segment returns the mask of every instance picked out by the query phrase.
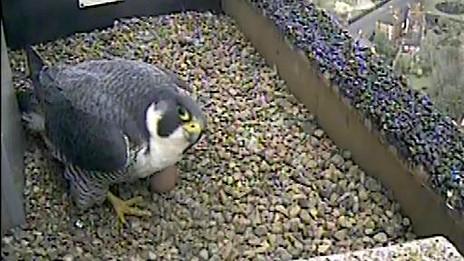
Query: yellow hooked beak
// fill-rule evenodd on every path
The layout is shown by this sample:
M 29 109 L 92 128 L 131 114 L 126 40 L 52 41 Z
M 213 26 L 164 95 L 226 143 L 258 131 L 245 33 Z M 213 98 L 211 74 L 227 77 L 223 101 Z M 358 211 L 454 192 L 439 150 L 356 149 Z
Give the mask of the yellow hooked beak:
M 193 120 L 189 122 L 184 124 L 183 127 L 188 134 L 189 134 L 189 138 L 192 142 L 196 141 L 199 137 L 202 131 L 202 128 L 199 122 Z

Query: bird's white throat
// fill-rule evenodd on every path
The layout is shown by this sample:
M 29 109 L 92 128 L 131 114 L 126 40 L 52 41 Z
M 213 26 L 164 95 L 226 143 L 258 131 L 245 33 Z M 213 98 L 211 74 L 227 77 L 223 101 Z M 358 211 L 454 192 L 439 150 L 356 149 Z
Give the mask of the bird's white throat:
M 157 133 L 157 124 L 161 116 L 160 112 L 155 110 L 154 104 L 147 109 L 146 121 L 147 127 L 150 134 L 150 138 L 149 142 L 150 150 L 146 154 L 146 150 L 142 150 L 138 153 L 136 162 L 134 166 L 134 174 L 141 178 L 149 176 L 169 166 L 173 165 L 181 159 L 183 151 L 189 146 L 188 141 L 185 139 L 182 127 L 177 128 L 169 137 L 160 137 Z

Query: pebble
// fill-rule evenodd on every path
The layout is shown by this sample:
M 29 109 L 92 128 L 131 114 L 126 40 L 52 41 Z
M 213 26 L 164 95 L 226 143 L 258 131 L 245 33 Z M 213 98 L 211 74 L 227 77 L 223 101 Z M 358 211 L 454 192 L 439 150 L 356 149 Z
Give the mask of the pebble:
M 341 229 L 343 230 L 338 230 L 338 231 L 334 233 L 334 237 L 339 241 L 343 241 L 347 236 L 348 235 L 348 231 L 345 229 Z
M 208 260 L 209 256 L 208 250 L 204 249 L 202 249 L 199 254 L 199 256 L 201 259 L 202 260 Z
M 279 234 L 283 232 L 283 224 L 281 223 L 273 223 L 271 227 L 271 229 L 272 233 L 277 234 Z
M 290 218 L 294 218 L 294 217 L 298 216 L 301 210 L 300 206 L 296 205 L 295 205 L 291 208 L 290 208 L 289 212 L 289 216 Z
M 275 208 L 275 210 L 281 213 L 286 216 L 288 216 L 287 209 L 282 205 L 277 205 Z
M 300 213 L 300 219 L 306 224 L 310 224 L 313 220 L 307 210 L 303 209 Z
M 404 226 L 409 226 L 410 224 L 410 220 L 407 218 L 403 218 L 402 223 Z
M 322 243 L 317 246 L 317 248 L 318 254 L 322 255 L 326 255 L 328 252 L 328 251 L 332 246 L 332 245 L 331 241 L 326 240 L 325 239 Z
M 72 255 L 68 254 L 69 255 L 65 255 L 63 258 L 64 261 L 73 261 L 74 259 L 74 257 Z
M 366 190 L 364 189 L 360 189 L 359 192 L 359 199 L 363 201 L 368 200 L 369 196 Z
M 384 232 L 380 232 L 380 233 L 375 234 L 373 238 L 375 240 L 380 243 L 386 243 L 388 240 L 388 236 Z
M 292 255 L 285 249 L 282 247 L 278 247 L 275 252 L 275 254 L 279 259 L 280 260 L 290 260 L 292 259 Z
M 275 68 L 268 67 L 265 61 L 251 45 L 230 18 L 206 13 L 189 12 L 157 17 L 143 17 L 133 20 L 120 20 L 112 27 L 87 33 L 82 33 L 37 46 L 38 50 L 49 63 L 74 63 L 88 59 L 98 59 L 110 55 L 160 64 L 170 69 L 191 86 L 208 116 L 208 129 L 204 139 L 177 164 L 179 177 L 173 190 L 151 195 L 147 179 L 130 184 L 122 184 L 117 188 L 124 198 L 141 195 L 146 199 L 142 206 L 154 213 L 150 219 L 126 217 L 133 226 L 117 229 L 115 211 L 107 204 L 79 213 L 69 200 L 65 181 L 61 178 L 59 166 L 45 156 L 46 151 L 33 135 L 27 134 L 28 148 L 25 158 L 26 165 L 25 200 L 28 224 L 21 228 L 9 231 L 2 239 L 2 258 L 10 257 L 16 260 L 42 259 L 36 253 L 47 255 L 42 244 L 56 246 L 56 257 L 62 257 L 70 253 L 88 260 L 129 259 L 138 255 L 140 259 L 173 260 L 187 259 L 192 260 L 241 260 L 243 252 L 249 254 L 248 259 L 285 260 L 334 253 L 344 248 L 384 245 L 362 231 L 374 224 L 374 230 L 382 216 L 393 216 L 390 222 L 382 225 L 395 227 L 386 236 L 389 244 L 415 238 L 410 226 L 389 197 L 388 189 L 374 183 L 373 191 L 368 188 L 362 170 L 354 163 L 349 167 L 338 167 L 338 163 L 347 159 L 315 122 L 311 138 L 302 128 L 314 116 L 291 96 Z M 10 52 L 15 89 L 19 90 L 30 87 L 26 78 L 23 52 Z M 344 243 L 337 241 L 347 229 L 361 231 L 344 237 Z M 359 197 L 359 208 L 355 212 L 349 203 Z M 280 124 L 278 119 L 293 121 L 290 125 Z M 288 105 L 280 107 L 278 99 L 285 100 Z M 247 146 L 254 137 L 253 152 Z M 365 244 L 363 237 L 371 238 Z
M 151 260 L 157 260 L 157 256 L 154 252 L 150 251 L 149 251 L 148 255 L 148 259 Z
M 333 163 L 339 168 L 341 168 L 343 166 L 344 162 L 344 158 L 340 154 L 336 154 L 329 160 Z
M 308 163 L 308 167 L 311 169 L 315 169 L 318 165 L 317 161 L 313 160 L 310 160 Z
M 266 234 L 267 236 L 268 230 L 265 225 L 259 225 L 259 226 L 255 228 L 255 235 L 257 235 L 259 237 L 264 237 Z
M 324 131 L 320 129 L 318 129 L 314 131 L 314 136 L 316 136 L 318 138 L 322 138 L 323 134 L 324 136 Z
M 313 218 L 317 218 L 318 214 L 318 210 L 315 208 L 311 208 L 310 207 L 309 212 Z
M 342 153 L 342 157 L 346 160 L 352 159 L 351 158 L 352 154 L 351 153 L 349 150 L 344 150 Z

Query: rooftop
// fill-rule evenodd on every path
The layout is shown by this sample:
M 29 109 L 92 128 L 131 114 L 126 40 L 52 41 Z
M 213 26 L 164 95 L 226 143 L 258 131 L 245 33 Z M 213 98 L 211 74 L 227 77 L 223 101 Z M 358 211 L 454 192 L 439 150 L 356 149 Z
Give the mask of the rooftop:
M 406 7 L 396 8 L 393 7 L 388 14 L 388 15 L 383 16 L 377 20 L 381 23 L 393 25 L 399 21 L 401 23 L 406 18 L 409 7 L 405 6 Z M 395 13 L 399 15 L 398 20 L 395 20 Z

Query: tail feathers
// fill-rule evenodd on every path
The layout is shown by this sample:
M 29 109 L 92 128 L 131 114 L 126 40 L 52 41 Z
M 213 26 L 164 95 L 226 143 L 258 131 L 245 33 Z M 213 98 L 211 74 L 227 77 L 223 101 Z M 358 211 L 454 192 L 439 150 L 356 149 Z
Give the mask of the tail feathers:
M 32 81 L 33 89 L 24 90 L 17 93 L 18 106 L 22 114 L 22 120 L 24 123 L 26 128 L 34 132 L 43 132 L 45 129 L 45 121 L 41 109 L 40 102 L 43 98 L 41 85 L 39 79 L 41 71 L 44 69 L 45 65 L 44 61 L 36 50 L 32 46 L 28 46 L 25 48 L 27 59 L 27 67 L 29 72 L 29 76 Z
M 23 121 L 28 129 L 33 130 L 31 131 L 41 132 L 45 130 L 45 120 L 43 116 L 39 102 L 36 96 L 32 90 L 21 91 L 17 92 L 17 97 L 19 109 L 21 113 Z
M 39 73 L 45 65 L 44 61 L 40 55 L 37 51 L 37 50 L 30 46 L 25 47 L 25 48 L 27 59 L 27 64 L 29 71 L 29 76 L 33 79 L 38 79 Z
M 17 91 L 16 95 L 20 112 L 25 113 L 38 110 L 39 106 L 39 102 L 34 92 L 33 91 L 28 89 L 29 90 L 21 90 Z
M 40 81 L 39 80 L 40 74 L 46 65 L 44 61 L 36 49 L 35 50 L 32 46 L 28 46 L 25 48 L 27 59 L 27 65 L 29 72 L 29 77 L 31 78 L 34 90 L 34 92 L 41 101 L 42 97 Z

